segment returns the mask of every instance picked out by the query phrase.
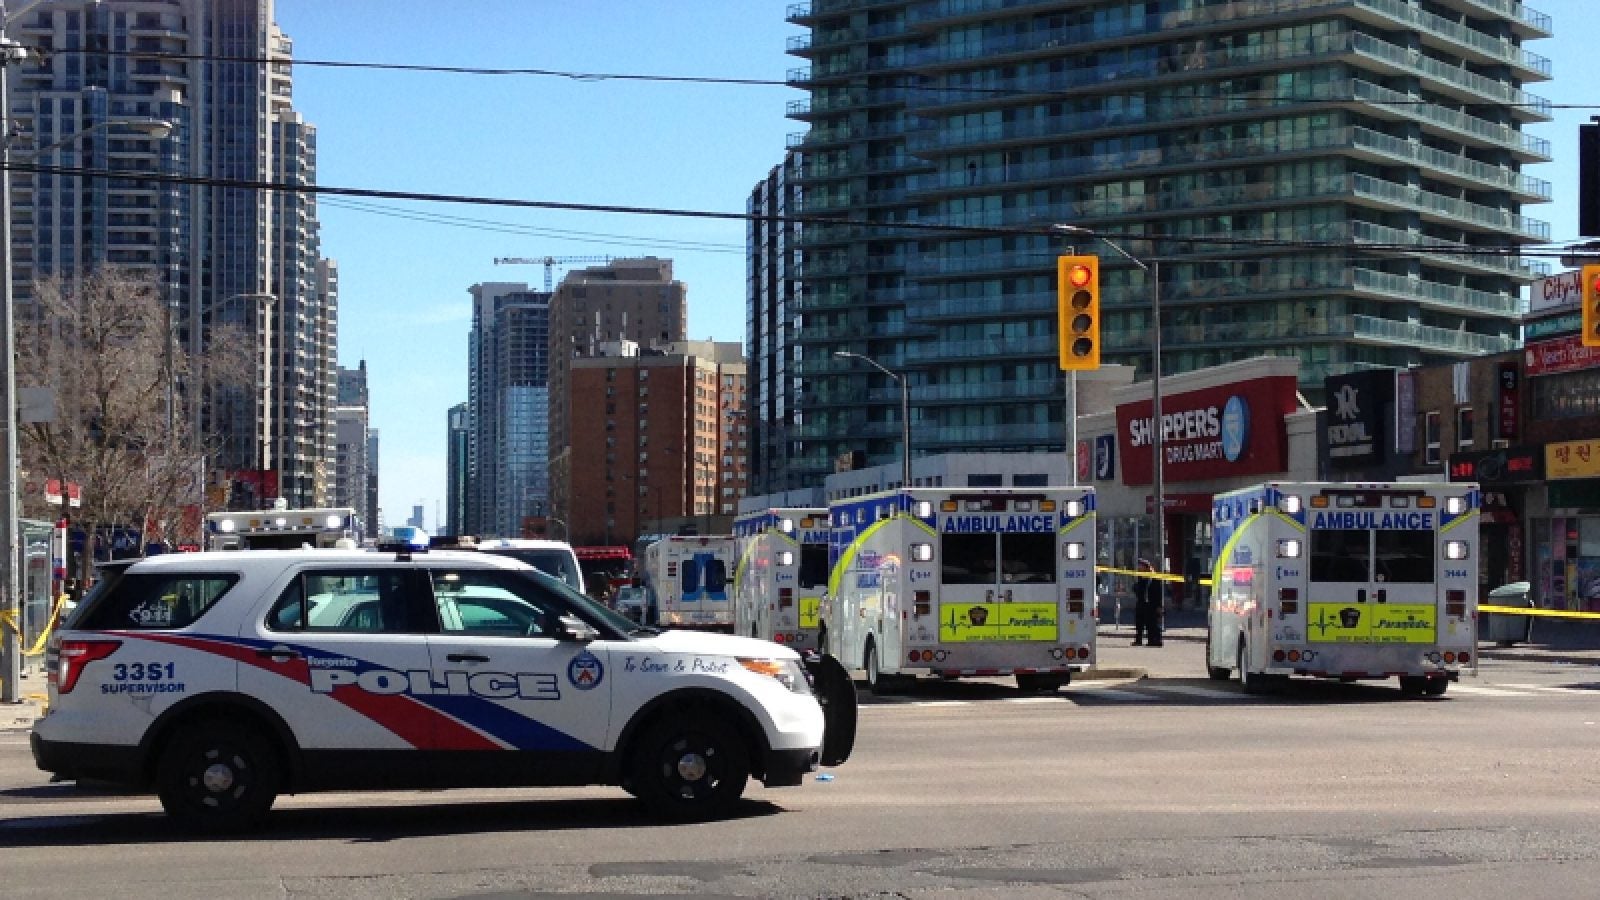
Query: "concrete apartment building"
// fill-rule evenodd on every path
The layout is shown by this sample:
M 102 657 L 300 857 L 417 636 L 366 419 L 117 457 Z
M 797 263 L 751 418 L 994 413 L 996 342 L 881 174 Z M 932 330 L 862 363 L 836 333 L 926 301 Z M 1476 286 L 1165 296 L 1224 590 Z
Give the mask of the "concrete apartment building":
M 572 431 L 570 539 L 577 544 L 631 544 L 639 535 L 692 531 L 705 534 L 730 532 L 738 501 L 746 490 L 745 461 L 748 437 L 743 411 L 746 371 L 740 343 L 684 341 L 647 351 L 631 341 L 601 345 L 600 355 L 574 358 L 570 374 L 572 408 L 582 411 L 582 425 Z
M 1228 3 L 1068 2 L 1061 0 L 813 0 L 789 5 L 788 20 L 809 30 L 789 40 L 789 52 L 807 61 L 787 78 L 809 96 L 790 104 L 790 116 L 810 126 L 789 141 L 805 158 L 798 178 L 805 213 L 851 220 L 804 228 L 800 346 L 799 452 L 786 465 L 805 479 L 820 479 L 843 453 L 864 450 L 873 464 L 899 456 L 900 410 L 893 381 L 836 351 L 861 353 L 910 378 L 916 453 L 1062 447 L 1064 386 L 1057 367 L 1054 257 L 1072 247 L 1102 257 L 1104 362 L 1151 368 L 1151 285 L 1143 271 L 1091 237 L 1068 241 L 1049 227 L 1062 222 L 1116 236 L 1135 257 L 1161 256 L 1163 370 L 1176 373 L 1261 355 L 1297 356 L 1301 389 L 1316 401 L 1326 376 L 1371 368 L 1439 364 L 1514 348 L 1522 288 L 1545 268 L 1516 258 L 1515 247 L 1549 240 L 1548 224 L 1522 215 L 1525 205 L 1548 201 L 1551 187 L 1523 170 L 1550 157 L 1549 143 L 1524 133 L 1524 125 L 1550 120 L 1549 103 L 1522 88 L 1550 77 L 1550 62 L 1524 46 L 1552 34 L 1550 17 L 1520 4 L 1463 0 L 1237 0 Z M 891 223 L 992 228 L 992 233 L 907 231 Z M 1473 246 L 1512 251 L 1464 255 Z
M 574 421 L 593 412 L 572 402 L 568 380 L 574 359 L 600 355 L 604 346 L 628 340 L 644 350 L 685 339 L 687 327 L 686 285 L 674 279 L 672 260 L 646 257 L 614 260 L 606 264 L 568 272 L 557 287 L 551 300 L 549 366 L 550 408 L 548 427 L 550 503 L 554 516 L 570 524 L 573 511 L 569 489 Z
M 217 392 L 199 402 L 195 428 L 218 450 L 206 467 L 212 481 L 207 500 L 248 508 L 280 495 L 294 507 L 320 504 L 331 487 L 328 467 L 334 457 L 337 279 L 320 257 L 315 196 L 210 185 L 178 185 L 134 177 L 96 178 L 15 172 L 14 179 L 13 285 L 24 316 L 35 278 L 84 272 L 107 263 L 156 274 L 167 291 L 177 338 L 193 355 L 201 352 L 210 326 L 221 322 L 243 329 L 264 361 L 257 383 Z M 30 137 L 15 144 L 13 157 L 66 140 L 37 161 L 44 165 L 97 168 L 240 181 L 310 185 L 316 182 L 316 131 L 293 109 L 291 41 L 274 25 L 274 0 L 165 0 L 158 2 L 46 0 L 8 22 L 8 37 L 28 47 L 48 50 L 38 61 L 12 67 L 9 84 L 14 133 Z M 171 133 L 159 138 L 117 120 L 170 122 Z M 142 51 L 171 55 L 162 59 L 130 55 Z

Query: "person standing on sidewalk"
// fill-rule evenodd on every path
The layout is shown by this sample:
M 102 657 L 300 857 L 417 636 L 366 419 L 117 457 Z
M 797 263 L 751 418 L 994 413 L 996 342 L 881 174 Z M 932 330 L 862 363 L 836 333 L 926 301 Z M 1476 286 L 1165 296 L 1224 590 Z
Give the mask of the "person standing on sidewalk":
M 1149 646 L 1156 647 L 1162 646 L 1162 583 L 1152 576 L 1155 570 L 1153 564 L 1146 558 L 1138 560 L 1138 570 L 1141 574 L 1135 579 L 1134 592 L 1136 601 L 1135 612 L 1135 635 L 1133 643 L 1136 647 L 1147 642 Z

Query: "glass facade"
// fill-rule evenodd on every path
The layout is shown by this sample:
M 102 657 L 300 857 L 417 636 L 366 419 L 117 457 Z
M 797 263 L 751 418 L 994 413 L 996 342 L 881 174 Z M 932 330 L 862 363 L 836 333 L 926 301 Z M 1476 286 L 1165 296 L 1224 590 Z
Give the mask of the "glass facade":
M 1525 7 L 1458 0 L 1421 5 L 1393 0 L 1125 0 L 1073 4 L 1050 0 L 816 0 L 790 6 L 789 21 L 809 27 L 788 49 L 809 62 L 787 79 L 810 94 L 788 111 L 810 127 L 789 141 L 803 156 L 799 180 L 805 214 L 839 217 L 802 232 L 799 435 L 806 442 L 789 466 L 802 481 L 819 479 L 842 453 L 865 450 L 872 465 L 899 455 L 899 400 L 892 380 L 835 352 L 861 353 L 910 378 L 916 453 L 1061 447 L 1063 386 L 1056 362 L 1054 258 L 1070 249 L 1102 255 L 1103 361 L 1149 369 L 1152 327 L 1146 274 L 1091 238 L 1050 232 L 1066 223 L 1114 237 L 1136 257 L 1160 257 L 1164 372 L 1178 372 L 1265 354 L 1298 356 L 1303 390 L 1315 396 L 1324 376 L 1374 366 L 1419 366 L 1514 348 L 1521 288 L 1544 268 L 1517 258 L 1516 247 L 1549 239 L 1548 224 L 1522 216 L 1523 204 L 1548 201 L 1550 184 L 1523 174 L 1524 165 L 1550 160 L 1549 143 L 1523 134 L 1523 124 L 1550 120 L 1549 104 L 1521 87 L 1550 77 L 1550 65 L 1523 43 L 1550 35 L 1549 18 Z
M 549 399 L 550 293 L 529 290 L 525 283 L 473 285 L 473 325 L 469 340 L 469 399 L 466 412 L 465 494 L 461 516 L 462 533 L 483 537 L 521 537 L 524 518 L 549 515 Z

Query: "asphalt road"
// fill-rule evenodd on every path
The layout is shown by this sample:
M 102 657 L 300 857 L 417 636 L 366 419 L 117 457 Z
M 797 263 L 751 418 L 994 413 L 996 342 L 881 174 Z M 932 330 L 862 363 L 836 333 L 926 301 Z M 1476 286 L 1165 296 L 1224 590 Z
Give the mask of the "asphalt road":
M 1576 898 L 1594 896 L 1600 872 L 1600 668 L 1496 661 L 1440 699 L 1406 699 L 1391 685 L 1297 683 L 1276 697 L 1256 698 L 1202 677 L 1198 643 L 1134 649 L 1103 639 L 1103 663 L 1146 665 L 1152 678 L 1118 683 L 1076 683 L 1053 697 L 1022 697 L 1003 681 L 922 685 L 892 700 L 865 697 L 856 755 L 829 780 L 775 791 L 753 784 L 738 819 L 701 825 L 656 826 L 618 791 L 601 789 L 318 795 L 280 799 L 269 833 L 242 840 L 195 840 L 170 829 L 152 798 L 47 783 L 28 758 L 24 732 L 0 732 L 0 897 L 480 897 L 660 895 L 705 897 L 952 898 L 978 897 L 1181 898 Z

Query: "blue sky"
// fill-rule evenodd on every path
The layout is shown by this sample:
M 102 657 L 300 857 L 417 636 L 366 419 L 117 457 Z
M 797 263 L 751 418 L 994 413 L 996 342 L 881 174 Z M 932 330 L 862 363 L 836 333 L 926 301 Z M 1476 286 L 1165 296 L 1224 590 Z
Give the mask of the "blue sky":
M 785 104 L 805 95 L 783 87 L 577 81 L 549 77 L 460 75 L 304 67 L 295 72 L 295 106 L 318 129 L 319 179 L 325 185 L 586 203 L 741 212 L 751 187 L 783 156 L 785 135 L 805 128 L 784 116 Z M 432 529 L 445 495 L 445 410 L 466 399 L 466 337 L 470 322 L 467 287 L 487 280 L 543 283 L 543 266 L 495 266 L 495 256 L 655 255 L 674 258 L 677 277 L 688 285 L 690 338 L 744 339 L 744 233 L 742 223 L 432 204 L 379 204 L 409 216 L 455 216 L 543 232 L 517 234 L 374 214 L 337 202 L 322 205 L 324 253 L 340 262 L 340 364 L 368 363 L 372 390 L 372 424 L 381 430 L 380 502 L 389 525 L 402 523 L 420 503 Z M 301 60 L 337 60 L 779 80 L 802 61 L 783 52 L 788 37 L 802 32 L 784 21 L 787 0 L 459 0 L 278 0 L 277 16 Z M 1555 78 L 1526 89 L 1557 104 L 1596 104 L 1595 109 L 1557 110 L 1555 121 L 1531 130 L 1552 142 L 1556 162 L 1527 170 L 1553 183 L 1556 202 L 1524 208 L 1524 214 L 1551 222 L 1555 242 L 1576 240 L 1576 128 L 1600 112 L 1600 61 L 1573 48 L 1587 43 L 1581 12 L 1595 15 L 1593 0 L 1538 0 L 1529 5 L 1554 17 L 1555 38 L 1532 43 L 1529 49 L 1553 59 Z M 667 241 L 716 245 L 723 251 L 674 248 Z

